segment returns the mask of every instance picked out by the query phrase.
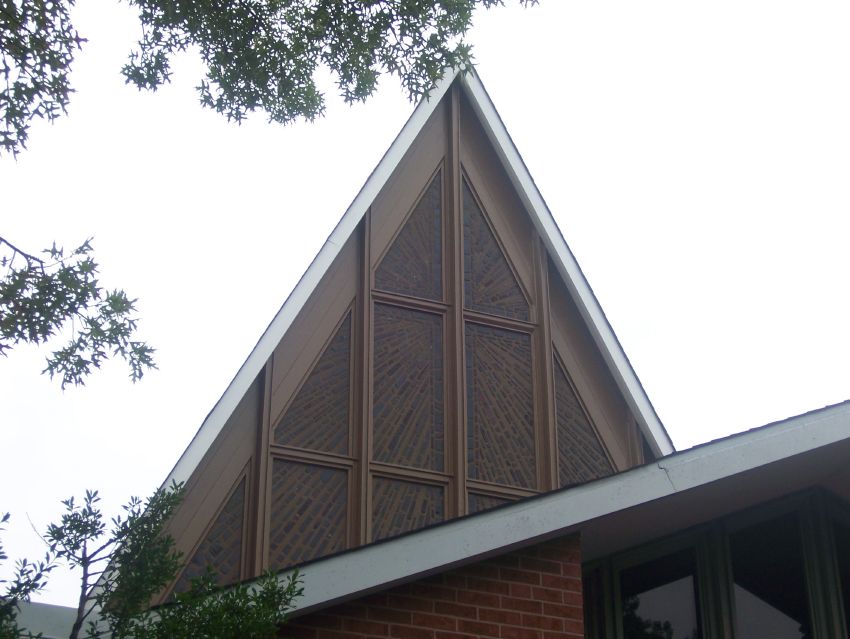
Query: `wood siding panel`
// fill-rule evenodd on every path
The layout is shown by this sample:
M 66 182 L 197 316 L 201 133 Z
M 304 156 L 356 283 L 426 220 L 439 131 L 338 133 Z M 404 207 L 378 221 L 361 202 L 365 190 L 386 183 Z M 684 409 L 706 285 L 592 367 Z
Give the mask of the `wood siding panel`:
M 186 497 L 180 505 L 168 525 L 166 532 L 176 539 L 176 548 L 185 555 L 189 556 L 207 527 L 221 507 L 239 477 L 251 462 L 262 416 L 262 374 L 250 387 L 217 439 L 186 484 Z
M 560 363 L 556 361 L 554 367 L 559 477 L 560 487 L 583 483 L 612 474 L 614 469 L 567 376 Z
M 537 235 L 533 225 L 499 161 L 498 157 L 466 100 L 461 99 L 460 141 L 460 160 L 464 171 L 505 250 L 527 298 L 533 302 L 530 292 L 534 290 L 535 276 L 535 266 L 533 256 L 533 243 Z
M 379 195 L 375 198 L 370 210 L 370 271 L 373 271 L 389 249 L 391 243 L 402 227 L 421 196 L 426 190 L 436 170 L 441 167 L 446 151 L 448 135 L 446 107 L 438 107 L 424 127 L 422 132 L 398 166 Z
M 337 325 L 352 305 L 357 291 L 359 256 L 359 234 L 355 233 L 346 243 L 334 263 L 316 289 L 273 354 L 272 391 L 270 410 L 271 425 L 276 425 L 289 402 L 317 361 L 332 336 Z
M 352 319 L 350 311 L 344 319 L 318 361 L 286 410 L 274 430 L 273 443 L 283 445 L 345 455 L 349 453 L 350 396 L 351 392 Z
M 375 287 L 384 291 L 438 301 L 443 301 L 443 231 L 442 213 L 443 189 L 442 171 L 438 171 L 378 266 L 375 276 Z
M 552 325 L 552 337 L 557 353 L 561 358 L 589 415 L 618 470 L 624 470 L 643 461 L 634 454 L 634 446 L 631 441 L 636 430 L 633 418 L 620 392 L 610 374 L 576 306 L 557 273 L 550 266 L 550 298 Z
M 174 592 L 183 592 L 189 590 L 192 579 L 199 578 L 206 574 L 208 565 L 216 571 L 218 585 L 232 584 L 240 580 L 242 573 L 242 554 L 244 535 L 244 520 L 247 488 L 245 476 L 243 477 L 231 495 L 204 538 L 185 567 L 174 588 Z

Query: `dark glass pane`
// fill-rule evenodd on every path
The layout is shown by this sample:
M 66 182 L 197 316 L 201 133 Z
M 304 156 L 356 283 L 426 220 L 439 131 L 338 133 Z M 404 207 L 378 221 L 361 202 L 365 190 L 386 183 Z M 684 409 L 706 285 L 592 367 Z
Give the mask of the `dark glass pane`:
M 237 582 L 241 576 L 241 560 L 243 529 L 243 517 L 245 498 L 245 480 L 243 479 L 231 496 L 187 565 L 174 588 L 175 593 L 189 591 L 192 579 L 206 575 L 208 565 L 212 566 L 217 574 L 217 581 L 221 585 Z
M 272 472 L 272 493 L 269 561 L 271 569 L 279 569 L 345 549 L 348 493 L 347 486 L 347 472 L 343 470 L 282 460 L 274 460 Z
M 373 526 L 372 539 L 377 540 L 414 530 L 442 521 L 444 517 L 444 502 L 443 491 L 441 487 L 391 479 L 376 477 L 373 480 Z
M 536 471 L 531 352 L 531 337 L 527 334 L 467 322 L 465 329 L 466 353 L 468 472 L 470 478 L 490 482 L 535 489 L 536 485 Z
M 441 471 L 444 464 L 444 436 L 443 415 L 444 409 L 442 316 L 380 304 L 376 304 L 374 314 L 374 375 L 373 398 L 374 459 L 389 463 Z
M 842 524 L 836 523 L 834 529 L 836 552 L 842 591 L 842 598 L 845 620 L 847 627 L 848 636 L 850 636 L 850 529 Z
M 379 289 L 396 293 L 440 301 L 442 300 L 441 206 L 442 200 L 442 183 L 440 171 L 435 177 L 409 217 L 404 226 L 382 259 L 375 273 L 375 286 Z
M 341 454 L 348 454 L 349 399 L 350 371 L 351 317 L 349 313 L 339 328 L 274 430 L 274 440 L 276 444 Z
M 529 308 L 525 297 L 507 261 L 466 182 L 463 182 L 464 255 L 464 285 L 465 307 L 473 310 L 500 316 L 529 321 Z
M 623 634 L 625 639 L 696 639 L 701 636 L 697 599 L 695 562 L 692 550 L 688 549 L 621 571 L 620 576 Z
M 796 515 L 791 514 L 758 524 L 730 535 L 736 615 L 736 639 L 803 639 L 811 636 L 801 543 Z
M 504 498 L 470 492 L 468 494 L 468 506 L 470 514 L 486 510 L 505 504 L 510 503 L 512 500 Z
M 567 377 L 557 360 L 554 367 L 556 395 L 556 407 L 560 486 L 566 486 L 581 483 L 612 474 L 613 469 Z

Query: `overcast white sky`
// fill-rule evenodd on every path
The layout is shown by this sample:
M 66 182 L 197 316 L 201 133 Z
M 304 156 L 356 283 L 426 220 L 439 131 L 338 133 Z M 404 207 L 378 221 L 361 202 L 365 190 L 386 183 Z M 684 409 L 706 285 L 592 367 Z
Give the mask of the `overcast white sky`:
M 478 14 L 472 36 L 480 75 L 678 449 L 850 398 L 850 310 L 846 282 L 850 269 L 850 6 L 847 2 L 623 0 L 601 2 L 544 0 L 535 9 L 504 8 Z M 22 347 L 0 363 L 0 510 L 13 512 L 13 524 L 2 540 L 13 557 L 42 553 L 28 520 L 40 531 L 60 513 L 59 499 L 98 487 L 112 510 L 131 494 L 145 495 L 160 484 L 414 107 L 390 78 L 366 105 L 350 107 L 330 98 L 326 120 L 283 128 L 257 118 L 240 128 L 197 106 L 198 65 L 189 55 L 178 64 L 173 86 L 145 95 L 123 85 L 118 71 L 139 30 L 127 6 L 81 0 L 75 13 L 80 31 L 91 40 L 77 60 L 70 117 L 32 130 L 30 148 L 16 161 L 0 160 L 0 235 L 34 251 L 56 241 L 71 247 L 92 235 L 105 286 L 121 286 L 139 300 L 141 335 L 156 347 L 160 370 L 131 386 L 122 364 L 110 365 L 81 388 L 60 392 L 58 384 L 40 376 L 44 354 Z M 58 577 L 40 600 L 70 605 L 74 602 L 73 578 Z

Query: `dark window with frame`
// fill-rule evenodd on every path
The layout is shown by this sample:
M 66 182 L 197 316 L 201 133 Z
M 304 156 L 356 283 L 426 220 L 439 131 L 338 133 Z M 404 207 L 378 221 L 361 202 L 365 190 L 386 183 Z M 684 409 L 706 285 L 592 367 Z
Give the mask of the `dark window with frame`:
M 761 639 L 765 637 L 776 639 L 807 639 L 812 636 L 798 518 L 795 512 L 753 525 L 729 535 L 733 582 L 736 639 Z
M 841 618 L 850 637 L 850 526 L 843 507 L 835 500 L 825 499 L 821 491 L 815 490 L 729 516 L 665 541 L 596 561 L 584 570 L 585 624 L 587 639 L 670 639 L 703 636 L 711 626 L 711 636 L 726 639 L 805 639 L 833 637 Z M 812 617 L 809 594 L 818 593 L 839 593 L 820 602 L 820 615 Z M 830 502 L 831 517 L 819 517 L 819 505 Z M 823 554 L 828 548 L 820 545 L 832 535 L 835 553 Z M 833 563 L 837 570 L 827 567 L 823 562 Z M 659 557 L 666 547 L 669 553 Z
M 697 592 L 696 565 L 693 549 L 688 548 L 621 571 L 619 575 L 620 587 L 621 626 L 624 639 L 698 639 L 701 635 Z

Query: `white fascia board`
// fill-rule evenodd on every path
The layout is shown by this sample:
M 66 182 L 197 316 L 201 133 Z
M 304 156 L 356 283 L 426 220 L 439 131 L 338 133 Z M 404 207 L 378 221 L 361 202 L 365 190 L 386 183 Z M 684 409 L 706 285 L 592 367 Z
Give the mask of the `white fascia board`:
M 549 493 L 475 515 L 455 520 L 400 537 L 362 547 L 304 565 L 300 570 L 305 592 L 295 603 L 295 610 L 307 611 L 441 571 L 579 530 L 585 522 L 739 474 L 850 438 L 850 403 L 844 403 L 684 451 L 643 466 L 579 486 Z
M 656 460 L 653 464 L 664 470 L 673 488 L 676 492 L 690 489 L 777 461 L 820 448 L 850 438 L 850 401 L 839 404 L 791 418 L 690 449 L 663 459 Z
M 169 486 L 172 481 L 186 482 L 197 467 L 269 358 L 365 214 L 368 209 L 408 150 L 460 71 L 448 72 L 426 98 L 420 102 L 330 235 L 313 261 L 302 276 L 251 352 L 182 455 L 162 486 Z
M 543 239 L 561 276 L 568 285 L 580 311 L 615 380 L 637 418 L 639 425 L 656 454 L 667 456 L 675 451 L 672 441 L 658 417 L 589 285 L 496 110 L 481 82 L 475 74 L 471 72 L 462 76 L 462 84 L 519 196 L 529 212 L 537 230 Z

